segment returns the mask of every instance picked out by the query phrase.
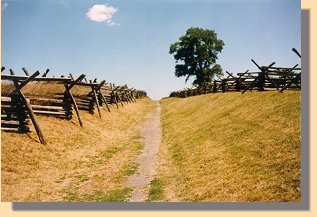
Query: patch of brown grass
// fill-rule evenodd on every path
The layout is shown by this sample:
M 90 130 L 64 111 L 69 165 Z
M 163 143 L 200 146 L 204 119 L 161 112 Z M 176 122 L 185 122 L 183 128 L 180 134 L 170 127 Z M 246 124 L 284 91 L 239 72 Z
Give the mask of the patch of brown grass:
M 62 94 L 66 91 L 64 84 L 59 82 L 36 81 L 33 81 L 24 86 L 21 90 L 21 92 L 26 95 L 47 95 L 58 94 Z M 92 91 L 90 90 L 92 90 L 90 86 L 76 85 L 71 89 L 72 94 L 75 96 L 79 96 L 86 95 Z M 13 82 L 7 81 L 1 83 L 1 95 L 3 96 L 7 96 L 15 89 L 14 86 Z
M 15 89 L 14 86 L 13 82 L 8 81 L 4 82 L 2 80 L 1 85 L 1 96 L 7 96 Z
M 210 94 L 182 99 L 176 98 L 161 99 L 162 111 L 163 142 L 160 152 L 160 163 L 157 178 L 162 181 L 164 188 L 164 201 L 297 201 L 301 201 L 300 178 L 300 149 L 301 145 L 300 134 L 300 91 L 287 91 L 282 94 L 275 92 L 253 92 L 244 94 L 238 93 Z
M 138 130 L 139 124 L 144 121 L 146 114 L 155 109 L 155 103 L 148 99 L 142 99 L 118 109 L 112 109 L 111 114 L 102 108 L 102 119 L 96 114 L 92 115 L 86 112 L 80 112 L 85 127 L 80 127 L 75 116 L 71 122 L 51 117 L 37 116 L 38 121 L 48 145 L 40 145 L 34 129 L 30 135 L 1 132 L 2 176 L 1 181 L 2 201 L 69 201 L 124 200 L 130 190 L 125 188 L 124 183 L 128 175 L 136 169 L 132 160 L 142 147 L 139 141 Z

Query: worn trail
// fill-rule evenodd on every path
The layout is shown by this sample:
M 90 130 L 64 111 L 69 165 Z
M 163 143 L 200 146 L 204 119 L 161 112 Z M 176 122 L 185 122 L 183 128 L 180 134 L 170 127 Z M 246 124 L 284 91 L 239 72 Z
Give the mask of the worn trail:
M 135 161 L 139 166 L 137 173 L 129 177 L 127 184 L 127 186 L 133 189 L 132 195 L 129 202 L 143 202 L 146 200 L 149 190 L 149 186 L 154 176 L 155 166 L 159 149 L 161 143 L 162 137 L 161 124 L 160 126 L 161 107 L 158 101 L 156 111 L 150 114 L 148 119 L 143 123 L 141 127 L 140 132 L 144 146 L 141 154 L 136 157 Z

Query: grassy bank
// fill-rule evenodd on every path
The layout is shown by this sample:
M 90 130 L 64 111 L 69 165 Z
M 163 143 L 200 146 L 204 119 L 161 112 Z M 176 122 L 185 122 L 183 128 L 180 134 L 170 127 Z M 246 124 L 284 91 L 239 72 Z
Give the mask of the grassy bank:
M 133 164 L 133 157 L 141 151 L 142 145 L 139 140 L 138 125 L 145 120 L 146 114 L 155 109 L 155 102 L 148 99 L 142 99 L 134 103 L 126 105 L 118 110 L 113 106 L 111 114 L 102 109 L 102 120 L 97 114 L 91 115 L 85 112 L 80 112 L 85 128 L 80 128 L 75 116 L 71 122 L 50 117 L 36 116 L 48 145 L 39 144 L 35 131 L 28 135 L 1 132 L 2 171 L 1 188 L 2 201 L 125 201 L 132 191 L 124 186 L 127 177 L 136 171 L 137 165 Z
M 300 143 L 300 92 L 294 91 L 289 91 L 282 94 L 275 91 L 270 92 L 249 92 L 245 94 L 238 93 L 210 94 L 182 99 L 178 98 L 168 98 L 161 100 L 162 110 L 163 143 L 160 150 L 160 160 L 156 178 L 161 184 L 160 195 L 162 190 L 164 196 L 159 200 L 168 201 L 300 201 Z

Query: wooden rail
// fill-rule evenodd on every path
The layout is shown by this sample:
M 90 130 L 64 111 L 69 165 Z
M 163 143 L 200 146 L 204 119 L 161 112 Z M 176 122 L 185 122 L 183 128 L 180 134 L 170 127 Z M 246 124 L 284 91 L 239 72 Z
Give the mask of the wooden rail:
M 101 118 L 101 113 L 100 109 L 105 105 L 107 110 L 111 113 L 110 106 L 118 106 L 118 103 L 129 102 L 135 102 L 135 99 L 146 97 L 146 92 L 130 88 L 126 86 L 116 86 L 113 84 L 109 84 L 104 81 L 98 83 L 96 79 L 88 82 L 83 73 L 76 79 L 70 74 L 68 78 L 62 77 L 58 78 L 54 77 L 47 77 L 49 70 L 48 68 L 41 78 L 38 70 L 32 74 L 24 67 L 22 69 L 25 75 L 16 75 L 12 68 L 9 71 L 11 75 L 1 74 L 2 85 L 1 94 L 1 130 L 6 131 L 24 133 L 30 132 L 29 124 L 32 123 L 37 133 L 39 139 L 42 144 L 46 143 L 39 124 L 35 116 L 42 115 L 65 119 L 69 120 L 73 118 L 73 109 L 78 119 L 79 125 L 83 127 L 84 124 L 80 116 L 80 110 L 94 113 L 96 107 Z M 7 68 L 2 67 L 1 73 Z
M 170 97 L 185 97 L 192 96 L 209 93 L 223 92 L 234 91 L 241 92 L 242 94 L 249 90 L 250 91 L 256 90 L 259 91 L 265 91 L 274 89 L 280 92 L 282 92 L 288 89 L 301 89 L 301 69 L 297 64 L 292 67 L 278 67 L 274 66 L 276 62 L 273 62 L 267 66 L 260 66 L 255 60 L 251 59 L 254 65 L 255 64 L 259 71 L 253 72 L 246 71 L 242 73 L 236 73 L 236 76 L 226 70 L 227 77 L 219 78 L 214 80 L 210 83 L 206 83 L 199 86 L 195 88 L 187 89 L 179 91 L 174 91 L 170 93 Z M 297 50 L 295 48 L 291 49 L 301 58 L 301 56 Z

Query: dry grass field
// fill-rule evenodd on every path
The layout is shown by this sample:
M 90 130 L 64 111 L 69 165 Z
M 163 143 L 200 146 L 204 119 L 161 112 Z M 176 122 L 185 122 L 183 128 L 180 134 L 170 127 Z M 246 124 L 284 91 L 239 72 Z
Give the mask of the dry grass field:
M 51 117 L 37 116 L 38 121 L 43 132 L 47 145 L 40 144 L 34 130 L 28 134 L 20 134 L 1 132 L 1 152 L 2 156 L 1 201 L 126 201 L 131 191 L 124 184 L 128 176 L 134 173 L 137 167 L 133 162 L 133 157 L 141 151 L 142 145 L 139 140 L 138 126 L 144 121 L 147 114 L 155 109 L 155 103 L 149 99 L 143 99 L 126 105 L 118 110 L 114 106 L 109 114 L 104 108 L 101 120 L 97 114 L 92 115 L 87 112 L 81 112 L 81 117 L 84 123 L 84 129 L 79 126 L 76 116 L 70 121 L 63 120 Z
M 300 134 L 300 91 L 287 91 L 282 94 L 275 91 L 263 92 L 209 94 L 185 98 L 164 98 L 160 102 L 162 108 L 161 119 L 163 138 L 159 153 L 159 160 L 151 186 L 147 201 L 277 201 L 301 201 L 300 179 L 301 181 L 300 168 L 301 143 Z M 50 117 L 36 116 L 44 135 L 47 145 L 40 144 L 34 129 L 30 134 L 21 134 L 1 132 L 1 201 L 128 201 L 133 189 L 126 187 L 127 178 L 137 171 L 138 166 L 134 162 L 134 157 L 140 153 L 143 146 L 140 141 L 139 127 L 145 120 L 148 114 L 156 109 L 156 102 L 146 98 L 130 104 L 124 103 L 124 107 L 119 109 L 113 106 L 110 113 L 102 109 L 102 119 L 96 114 L 92 115 L 87 112 L 80 112 L 85 128 L 80 127 L 75 114 L 72 120 L 68 121 Z M 63 93 L 64 87 L 59 84 L 47 85 L 38 83 L 23 89 L 23 93 L 43 93 L 48 94 Z M 2 95 L 11 92 L 12 85 L 2 85 Z M 89 91 L 80 88 L 73 90 L 75 94 Z
M 287 91 L 282 94 L 275 91 L 268 92 L 248 92 L 242 95 L 241 93 L 209 94 L 182 99 L 178 98 L 168 98 L 161 100 L 162 115 L 163 140 L 159 155 L 160 160 L 156 177 L 152 184 L 152 189 L 150 193 L 150 201 L 267 201 L 273 202 L 280 201 L 301 201 L 300 176 L 301 141 L 300 132 L 300 91 Z

